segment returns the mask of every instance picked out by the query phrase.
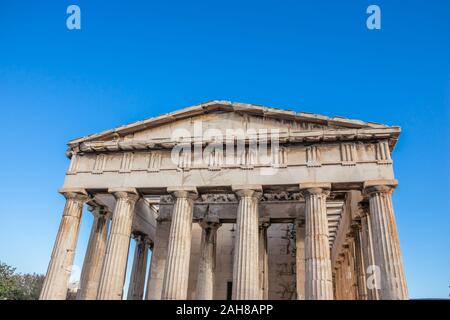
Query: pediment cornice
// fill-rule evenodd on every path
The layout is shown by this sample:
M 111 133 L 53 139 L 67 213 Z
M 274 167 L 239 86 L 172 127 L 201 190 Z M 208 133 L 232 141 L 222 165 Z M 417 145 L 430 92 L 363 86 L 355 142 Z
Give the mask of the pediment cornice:
M 327 137 L 332 136 L 334 132 L 342 130 L 379 129 L 391 129 L 400 131 L 399 127 L 392 127 L 376 123 L 344 118 L 345 117 L 329 117 L 317 114 L 302 112 L 298 112 L 268 107 L 260 105 L 239 103 L 216 100 L 181 109 L 176 111 L 129 124 L 112 129 L 99 133 L 72 140 L 68 144 L 71 149 L 84 145 L 95 145 L 94 141 L 104 145 L 106 140 L 108 143 L 126 146 L 127 142 L 114 142 L 125 136 L 141 131 L 172 123 L 184 119 L 216 112 L 233 112 L 258 116 L 269 118 L 286 120 L 301 121 L 312 123 L 327 127 L 338 128 L 333 130 L 326 130 L 326 133 L 322 130 L 318 133 L 313 130 L 308 132 L 305 136 L 314 137 L 323 134 Z
M 396 142 L 401 131 L 399 127 L 387 127 L 385 128 L 371 128 L 351 129 L 325 130 L 309 131 L 287 130 L 279 133 L 279 140 L 280 144 L 313 143 L 333 142 L 340 141 L 344 142 L 357 141 L 382 140 L 389 140 L 390 149 L 392 150 Z M 84 152 L 88 153 L 93 152 L 137 151 L 160 149 L 170 149 L 177 145 L 185 143 L 190 143 L 199 144 L 205 146 L 211 143 L 218 143 L 214 140 L 203 137 L 187 137 L 186 141 L 180 140 L 174 141 L 164 138 L 160 139 L 136 140 L 88 141 L 82 142 L 76 145 L 72 145 L 69 151 Z M 255 139 L 254 136 L 245 138 L 247 144 L 250 139 Z M 234 138 L 234 143 L 242 139 Z M 267 140 L 267 135 L 263 138 Z

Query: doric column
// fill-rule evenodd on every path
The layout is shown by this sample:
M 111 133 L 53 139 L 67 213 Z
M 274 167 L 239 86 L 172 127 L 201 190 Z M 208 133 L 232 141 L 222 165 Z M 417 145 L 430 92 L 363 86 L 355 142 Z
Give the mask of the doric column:
M 173 210 L 172 217 L 167 254 L 167 259 L 165 269 L 165 274 L 163 283 L 162 296 L 162 300 L 185 300 L 187 296 L 189 269 L 191 242 L 193 210 L 194 206 L 194 200 L 197 196 L 197 192 L 196 188 L 179 188 L 181 189 L 168 188 L 168 192 L 173 194 L 176 199 Z
M 377 283 L 376 274 L 374 274 L 374 270 L 372 270 L 374 265 L 374 257 L 370 224 L 369 207 L 369 202 L 360 202 L 358 206 L 361 212 L 361 239 L 363 259 L 364 266 L 365 280 L 367 291 L 367 296 L 368 300 L 379 300 L 379 295 L 378 290 L 375 289 L 375 284 Z
M 259 277 L 258 240 L 258 204 L 262 189 L 261 186 L 233 186 L 233 190 L 239 198 L 239 203 L 237 215 L 236 230 L 236 235 L 234 247 L 233 276 L 233 285 L 232 300 L 253 300 L 260 299 Z
M 355 268 L 357 280 L 358 298 L 360 300 L 368 300 L 366 277 L 364 266 L 365 265 L 364 261 L 362 240 L 361 239 L 361 225 L 360 221 L 353 223 L 352 227 L 354 240 L 355 252 Z
M 297 300 L 305 300 L 305 224 L 304 220 L 297 220 L 295 224 L 296 228 L 296 280 Z
M 268 300 L 269 290 L 269 277 L 268 248 L 268 243 L 267 230 L 270 225 L 270 217 L 263 217 L 259 222 L 259 270 L 260 294 L 261 300 Z
M 332 276 L 333 292 L 333 296 L 335 300 L 339 299 L 337 298 L 338 294 L 337 296 L 336 280 L 336 269 L 332 269 Z
M 127 298 L 129 300 L 142 300 L 144 294 L 145 282 L 147 263 L 148 252 L 150 243 L 149 239 L 143 234 L 135 234 L 133 236 L 136 242 L 135 246 L 135 250 L 130 282 Z
M 305 278 L 305 295 L 307 300 L 329 300 L 333 299 L 332 279 L 327 216 L 326 205 L 326 199 L 330 188 L 330 184 L 301 184 L 300 188 L 305 198 L 305 270 L 306 274 Z
M 71 269 L 73 264 L 76 246 L 78 237 L 81 218 L 84 204 L 88 199 L 88 195 L 84 189 L 67 189 L 60 192 L 66 197 L 66 202 L 63 214 L 53 249 L 47 272 L 40 295 L 40 300 L 62 300 L 66 299 Z
M 154 251 L 154 245 L 153 241 L 149 241 L 149 246 L 148 248 L 150 252 L 151 250 L 151 257 L 147 273 L 147 281 L 145 285 L 143 299 L 145 300 L 149 300 L 149 286 L 151 282 L 152 263 Z
M 170 228 L 170 221 L 159 216 L 156 220 L 156 225 L 154 245 L 153 246 L 151 260 L 146 293 L 146 300 L 161 300 L 161 296 L 164 277 L 165 267 L 167 255 L 168 243 Z
M 343 247 L 344 265 L 343 263 L 344 269 L 344 296 L 346 300 L 352 300 L 352 276 L 350 264 L 349 249 L 348 245 L 344 245 Z
M 396 185 L 396 181 L 370 181 L 365 183 L 364 188 L 365 193 L 369 196 L 371 230 L 372 235 L 375 265 L 379 268 L 380 274 L 380 283 L 381 287 L 379 291 L 380 299 L 385 300 L 408 299 L 408 295 L 398 236 L 392 203 L 392 192 Z
M 340 295 L 339 300 L 345 300 L 346 298 L 346 278 L 345 274 L 346 272 L 345 257 L 344 253 L 341 252 L 338 257 L 338 261 L 337 261 L 339 268 L 339 283 L 340 287 L 339 294 Z
M 97 299 L 102 300 L 122 300 L 123 293 L 130 241 L 135 205 L 139 197 L 137 191 L 133 187 L 128 189 L 111 189 L 108 191 L 116 197 L 116 204 L 112 218 L 112 222 L 105 259 L 103 266 Z
M 349 272 L 349 279 L 350 299 L 353 300 L 357 300 L 358 294 L 357 279 L 356 268 L 355 255 L 355 251 L 354 242 L 352 238 L 350 238 L 348 246 L 348 250 Z
M 342 261 L 340 257 L 338 257 L 336 263 L 336 276 L 335 280 L 336 292 L 335 300 L 343 300 L 343 276 L 342 278 L 343 265 Z
M 213 300 L 214 288 L 215 265 L 216 261 L 216 251 L 217 229 L 219 228 L 220 224 L 218 216 L 207 216 L 199 222 L 202 229 L 200 256 L 196 293 L 196 300 Z
M 93 213 L 94 219 L 91 229 L 87 250 L 85 256 L 80 279 L 80 288 L 77 294 L 77 300 L 95 300 L 97 296 L 101 273 L 103 263 L 106 251 L 108 226 L 110 218 L 109 218 L 108 214 L 103 206 L 94 206 L 89 209 Z

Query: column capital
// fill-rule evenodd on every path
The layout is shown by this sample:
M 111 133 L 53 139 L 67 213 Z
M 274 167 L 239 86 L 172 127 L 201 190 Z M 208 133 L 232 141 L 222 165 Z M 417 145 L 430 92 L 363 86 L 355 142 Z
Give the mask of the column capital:
M 139 231 L 133 231 L 131 234 L 131 238 L 133 238 L 136 242 L 138 244 L 144 244 L 148 246 L 152 246 L 152 241 L 147 234 L 143 233 Z
M 254 197 L 259 199 L 262 195 L 262 186 L 260 185 L 234 185 L 232 186 L 232 190 L 239 198 L 248 197 Z
M 364 182 L 363 191 L 364 194 L 369 196 L 374 193 L 390 193 L 395 189 L 398 184 L 397 180 L 370 180 Z
M 155 220 L 156 220 L 156 222 L 160 223 L 168 221 L 172 220 L 170 216 L 166 214 L 161 214 L 159 211 L 157 215 L 157 216 Z
M 88 203 L 88 211 L 90 211 L 94 216 L 95 217 L 101 217 L 106 216 L 110 213 L 107 209 L 106 206 L 100 205 L 96 203 Z
M 305 219 L 306 218 L 302 217 L 303 218 L 297 217 L 294 221 L 295 226 L 298 227 L 305 227 Z
M 199 220 L 199 225 L 204 229 L 217 229 L 223 224 L 221 224 L 218 216 L 216 215 L 206 215 L 205 217 Z
M 84 188 L 63 188 L 58 191 L 68 200 L 73 200 L 83 202 L 87 202 L 90 198 L 89 194 L 87 192 Z
M 138 243 L 142 243 L 146 241 L 147 237 L 146 235 L 140 232 L 136 231 L 135 231 L 131 233 L 131 237 Z
M 366 198 L 365 200 L 361 201 L 357 204 L 357 208 L 358 212 L 357 216 L 358 216 L 361 218 L 366 217 L 369 213 L 369 203 Z
M 351 223 L 352 234 L 352 236 L 354 232 L 359 232 L 361 229 L 361 221 L 359 220 L 353 220 Z
M 121 199 L 133 201 L 137 201 L 139 198 L 139 194 L 136 188 L 110 188 L 109 190 L 108 188 L 108 193 L 113 194 L 114 196 L 117 200 Z
M 302 183 L 298 185 L 300 190 L 304 195 L 309 194 L 324 194 L 328 195 L 330 191 L 331 187 L 331 183 Z
M 198 192 L 196 187 L 192 186 L 186 186 L 184 187 L 169 187 L 167 188 L 167 192 L 171 194 L 176 198 L 186 198 L 191 200 L 195 200 L 198 196 Z
M 270 227 L 271 223 L 270 221 L 270 217 L 263 217 L 259 219 L 259 228 L 262 229 L 268 229 L 266 228 Z

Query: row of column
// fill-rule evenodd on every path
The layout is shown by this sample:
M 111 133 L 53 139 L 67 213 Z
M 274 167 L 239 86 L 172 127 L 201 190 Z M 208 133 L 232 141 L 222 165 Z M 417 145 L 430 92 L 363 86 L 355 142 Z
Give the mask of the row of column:
M 89 300 L 94 299 L 122 299 L 128 256 L 134 211 L 135 205 L 139 197 L 136 189 L 111 189 L 108 191 L 116 197 L 116 204 L 112 217 L 100 206 L 91 208 L 94 218 L 80 281 L 80 288 L 77 294 L 77 299 Z M 62 190 L 62 192 L 66 199 L 66 204 L 46 276 L 40 296 L 40 300 L 62 300 L 66 298 L 69 279 L 71 270 L 74 260 L 74 256 L 84 204 L 91 199 L 83 189 Z M 147 263 L 147 256 L 150 243 L 143 235 L 136 235 L 136 246 L 128 299 L 142 299 L 145 279 L 145 271 Z M 108 226 L 111 219 L 111 227 Z
M 234 247 L 233 272 L 233 284 L 232 299 L 239 300 L 268 299 L 267 221 L 259 221 L 258 205 L 262 190 L 260 186 L 233 186 L 233 190 L 239 198 L 239 202 L 236 220 L 236 235 Z M 328 237 L 328 226 L 326 208 L 326 198 L 330 188 L 329 185 L 306 184 L 301 186 L 306 201 L 305 218 L 305 255 L 304 259 L 306 278 L 305 295 L 307 299 L 333 299 L 330 255 Z M 174 192 L 176 197 L 170 231 L 164 280 L 162 288 L 161 299 L 186 299 L 188 282 L 191 233 L 193 208 L 193 201 L 196 196 L 196 190 L 186 190 Z M 213 285 L 214 278 L 213 273 L 215 238 L 216 227 L 211 228 L 203 227 L 202 238 L 202 246 L 197 288 L 197 299 L 212 299 Z
M 360 219 L 353 221 L 351 233 L 337 259 L 334 271 L 336 299 L 385 300 L 408 299 L 408 294 L 395 219 L 392 204 L 392 193 L 395 187 L 396 182 L 388 182 L 384 184 L 365 183 L 364 193 L 368 196 L 369 202 L 360 202 Z
M 107 241 L 108 218 L 104 212 L 96 212 L 81 280 L 80 299 L 122 299 L 134 209 L 138 196 L 136 189 L 119 190 L 110 189 L 117 201 L 113 215 L 110 233 Z M 362 232 L 351 249 L 362 271 L 369 262 L 379 267 L 380 288 L 373 294 L 382 299 L 407 299 L 406 285 L 391 200 L 392 187 L 384 185 L 367 185 L 365 189 L 369 197 L 371 217 L 361 221 L 361 229 L 371 227 L 371 240 Z M 268 298 L 267 224 L 259 223 L 258 206 L 262 186 L 246 186 L 232 187 L 239 199 L 236 224 L 236 235 L 234 247 L 232 299 L 239 300 Z M 300 188 L 305 197 L 304 251 L 305 299 L 322 300 L 333 299 L 333 281 L 329 246 L 326 201 L 331 184 L 301 184 Z M 155 248 L 154 255 L 162 255 L 166 252 L 164 275 L 150 274 L 147 297 L 153 295 L 150 281 L 161 282 L 161 299 L 186 299 L 187 295 L 194 201 L 197 196 L 196 188 L 168 189 L 175 197 L 167 248 Z M 40 299 L 66 299 L 67 286 L 76 245 L 83 205 L 89 198 L 84 190 L 72 190 L 64 192 L 67 200 Z M 220 225 L 217 217 L 207 217 L 202 224 L 201 254 L 197 284 L 197 299 L 213 299 L 216 237 L 217 229 Z M 128 298 L 142 300 L 148 244 L 140 242 L 136 248 L 131 285 Z M 372 240 L 371 250 L 360 249 Z M 335 281 L 343 276 L 335 273 Z M 366 282 L 364 277 L 356 281 Z

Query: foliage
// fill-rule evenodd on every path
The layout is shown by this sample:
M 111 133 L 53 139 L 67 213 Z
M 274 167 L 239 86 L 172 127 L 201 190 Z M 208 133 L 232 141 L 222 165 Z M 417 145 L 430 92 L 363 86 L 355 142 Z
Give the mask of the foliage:
M 5 263 L 0 262 L 0 300 L 37 300 L 43 283 L 44 277 L 43 275 L 35 274 L 26 274 L 16 273 L 16 268 L 10 266 Z

